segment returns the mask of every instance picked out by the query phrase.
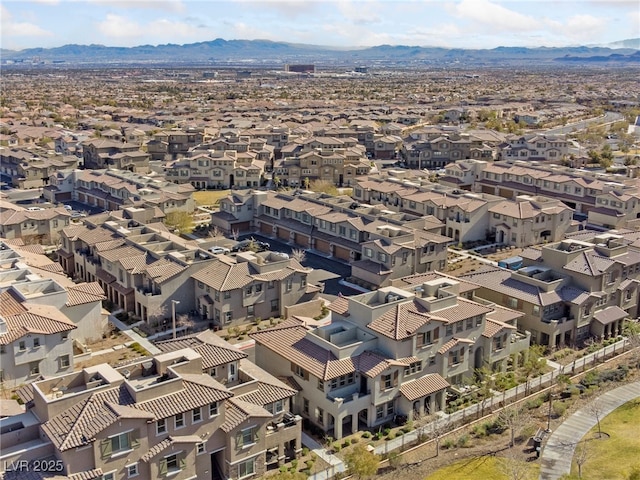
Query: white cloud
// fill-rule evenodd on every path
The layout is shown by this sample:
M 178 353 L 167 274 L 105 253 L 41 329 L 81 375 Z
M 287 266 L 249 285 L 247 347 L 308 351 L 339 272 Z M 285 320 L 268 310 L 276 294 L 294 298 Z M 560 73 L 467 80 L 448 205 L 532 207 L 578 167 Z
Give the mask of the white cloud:
M 198 37 L 202 35 L 202 28 L 195 27 L 188 23 L 163 19 L 157 19 L 143 24 L 122 16 L 113 14 L 107 14 L 105 20 L 97 24 L 99 32 L 111 39 L 132 39 L 136 38 L 145 39 L 154 38 L 160 43 L 172 42 L 176 39 L 187 39 L 194 42 Z M 167 32 L 171 32 L 171 39 L 167 39 Z
M 38 37 L 51 36 L 52 33 L 31 22 L 16 21 L 11 13 L 4 5 L 0 5 L 0 28 L 2 32 L 2 37 Z
M 600 17 L 599 18 L 586 14 L 579 14 L 568 18 L 563 30 L 565 34 L 573 40 L 582 41 L 582 40 L 587 41 L 594 38 L 599 38 L 601 34 L 605 31 L 610 20 L 606 18 Z
M 113 14 L 107 14 L 106 19 L 98 24 L 98 30 L 104 35 L 108 37 L 122 38 L 139 36 L 142 31 L 142 27 L 136 22 L 121 16 Z
M 493 30 L 497 29 L 508 32 L 517 31 L 531 31 L 537 29 L 540 23 L 536 18 L 516 12 L 496 3 L 486 0 L 463 0 L 454 6 L 446 5 L 445 8 L 458 18 L 474 22 L 474 26 L 485 27 Z
M 182 12 L 186 10 L 186 7 L 182 0 L 73 0 L 76 1 L 87 1 L 94 4 L 103 5 L 115 8 L 126 9 L 146 9 L 176 12 Z

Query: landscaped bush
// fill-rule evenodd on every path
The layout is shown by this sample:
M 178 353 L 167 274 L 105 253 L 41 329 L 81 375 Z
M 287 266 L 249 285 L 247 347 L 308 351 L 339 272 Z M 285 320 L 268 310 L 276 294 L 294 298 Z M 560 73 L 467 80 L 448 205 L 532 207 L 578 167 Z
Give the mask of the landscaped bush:
M 555 417 L 559 417 L 563 416 L 566 411 L 567 407 L 564 402 L 560 401 L 555 401 L 557 402 L 553 402 L 552 407 Z
M 441 448 L 445 449 L 449 449 L 454 447 L 455 445 L 455 443 L 453 439 L 445 439 L 442 443 Z
M 371 436 L 372 436 L 370 432 L 366 431 L 362 433 L 362 438 L 369 439 L 367 438 L 371 438 Z
M 525 405 L 527 409 L 532 410 L 533 410 L 540 407 L 543 403 L 544 402 L 543 398 L 540 396 L 533 399 L 527 401 Z
M 307 447 L 303 447 L 302 450 L 302 456 L 307 456 L 309 453 L 309 448 Z
M 457 446 L 463 448 L 468 447 L 470 446 L 469 437 L 470 436 L 466 435 L 466 434 L 458 438 L 457 442 Z

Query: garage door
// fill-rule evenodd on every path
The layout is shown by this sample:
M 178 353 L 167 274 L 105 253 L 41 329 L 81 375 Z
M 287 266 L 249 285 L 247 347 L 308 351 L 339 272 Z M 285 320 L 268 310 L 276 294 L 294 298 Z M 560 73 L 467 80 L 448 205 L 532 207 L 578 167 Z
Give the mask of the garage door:
M 289 241 L 290 235 L 290 231 L 279 227 L 277 237 L 280 239 L 287 241 Z
M 310 247 L 309 246 L 309 237 L 305 235 L 295 233 L 295 243 L 300 246 L 306 248 Z
M 315 244 L 315 249 L 321 252 L 326 254 L 330 254 L 331 253 L 330 248 L 330 244 L 329 242 L 324 240 L 316 239 Z
M 343 247 L 335 246 L 334 251 L 334 256 L 337 258 L 344 260 L 350 260 L 350 250 Z
M 498 195 L 501 197 L 509 199 L 513 198 L 513 191 L 509 189 L 500 188 L 499 191 Z
M 238 230 L 240 232 L 245 232 L 250 230 L 250 222 L 239 222 L 241 223 L 234 224 L 233 228 Z
M 261 222 L 260 231 L 261 233 L 267 236 L 271 236 L 272 234 L 272 226 L 269 224 L 263 222 L 262 224 Z
M 482 193 L 484 193 L 491 194 L 491 195 L 495 194 L 495 188 L 492 186 L 483 185 L 481 189 Z

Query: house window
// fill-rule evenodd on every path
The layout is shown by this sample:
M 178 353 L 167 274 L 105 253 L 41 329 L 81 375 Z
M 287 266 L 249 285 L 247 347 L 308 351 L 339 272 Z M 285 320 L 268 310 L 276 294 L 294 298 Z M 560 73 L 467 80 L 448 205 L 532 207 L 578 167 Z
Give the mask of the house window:
M 236 443 L 237 447 L 242 447 L 252 445 L 257 441 L 257 427 L 253 426 L 253 427 L 246 428 L 242 430 L 236 434 Z
M 294 365 L 294 369 L 293 370 L 296 375 L 302 378 L 304 378 L 306 374 L 306 372 L 302 367 L 298 365 Z
M 64 355 L 59 357 L 60 361 L 60 367 L 61 369 L 68 368 L 70 365 L 70 359 L 69 355 Z
M 67 340 L 68 338 L 68 332 L 62 332 L 61 335 L 61 340 Z
M 40 345 L 40 339 L 37 337 L 36 336 L 33 340 L 33 348 L 38 348 Z
M 139 470 L 138 463 L 134 463 L 125 467 L 126 469 L 128 478 L 133 478 L 139 475 Z
M 239 478 L 243 478 L 255 474 L 255 463 L 254 458 L 246 461 L 242 462 L 238 465 L 238 474 Z
M 435 365 L 436 361 L 436 359 L 435 355 L 431 355 L 429 358 L 429 366 L 431 366 Z
M 460 322 L 456 322 L 456 332 L 462 332 L 464 328 L 464 325 L 462 321 L 458 321 Z
M 179 471 L 185 468 L 186 463 L 184 458 L 179 458 L 177 454 L 173 454 L 166 457 L 160 461 L 160 466 L 159 471 L 161 475 L 166 475 L 175 472 Z
M 247 286 L 245 290 L 245 294 L 246 296 L 250 296 L 253 292 L 253 286 L 249 285 L 250 286 Z
M 209 372 L 209 375 L 212 377 L 216 377 L 217 375 L 217 369 L 216 367 L 212 367 Z
M 466 321 L 466 329 L 472 329 L 473 327 L 473 318 L 468 318 Z
M 540 307 L 537 305 L 533 305 L 532 312 L 533 315 L 538 316 L 540 313 Z
M 386 405 L 386 412 L 387 416 L 393 415 L 394 411 L 394 406 L 393 402 L 388 402 Z
M 185 418 L 184 413 L 179 413 L 175 415 L 175 429 L 183 428 L 185 425 Z
M 518 301 L 516 298 L 510 297 L 509 296 L 507 303 L 509 308 L 517 309 L 518 305 Z
M 303 413 L 307 415 L 309 414 L 309 400 L 305 398 L 303 398 Z
M 453 333 L 453 326 L 452 324 L 448 324 L 447 326 L 446 324 L 446 336 L 451 336 Z
M 322 379 L 318 379 L 317 386 L 318 390 L 324 392 L 324 383 Z
M 273 289 L 275 285 L 275 282 L 273 281 L 269 281 L 267 284 L 267 288 L 269 289 Z
M 101 451 L 102 459 L 118 453 L 128 451 L 139 446 L 139 442 L 137 439 L 138 435 L 131 431 L 123 433 L 104 439 L 101 443 Z
M 404 373 L 405 375 L 409 375 L 414 374 L 421 371 L 422 369 L 422 362 L 420 361 L 415 361 L 417 362 L 413 362 L 409 365 L 404 368 Z
M 247 306 L 247 316 L 252 316 L 254 315 L 254 311 L 255 307 L 254 305 L 251 305 Z
M 230 311 L 226 312 L 224 312 L 224 322 L 227 323 L 231 323 L 232 319 L 232 312 Z
M 20 341 L 19 344 L 19 351 L 25 351 L 26 349 L 26 342 L 24 341 Z
M 162 419 L 158 419 L 156 423 L 156 435 L 159 435 L 167 433 L 167 427 L 166 420 L 167 419 L 163 418 Z
M 330 381 L 330 385 L 332 389 L 340 388 L 347 385 L 353 384 L 355 381 L 355 377 L 353 372 L 348 374 L 335 378 Z
M 278 299 L 274 299 L 272 300 L 271 301 L 271 312 L 278 312 L 279 310 L 279 301 Z
M 263 283 L 259 283 L 255 285 L 255 292 L 258 293 L 262 292 L 263 287 L 262 284 Z
M 198 408 L 194 408 L 192 411 L 192 423 L 197 423 L 201 421 L 202 419 L 202 414 L 201 409 L 199 406 Z
M 452 365 L 456 365 L 460 363 L 461 361 L 460 356 L 460 352 L 459 350 L 455 350 L 455 351 L 450 352 L 449 356 L 450 358 L 450 364 Z
M 224 299 L 230 299 L 231 297 L 231 291 L 225 291 L 223 295 Z
M 38 375 L 40 372 L 39 366 L 39 362 L 31 362 L 30 365 L 30 375 Z
M 272 414 L 276 414 L 280 413 L 284 411 L 284 404 L 283 400 L 277 400 L 276 402 L 270 403 L 265 406 L 266 410 L 270 412 Z
M 291 291 L 293 282 L 293 279 L 290 278 L 286 280 L 286 291 Z
M 196 451 L 197 455 L 199 455 L 205 453 L 206 453 L 206 447 L 204 443 L 198 443 L 196 446 Z
M 417 346 L 419 347 L 432 344 L 431 334 L 431 330 L 427 332 L 422 332 L 418 334 L 417 339 Z
M 117 472 L 108 472 L 110 473 L 103 474 L 102 477 L 99 478 L 102 480 L 115 480 L 115 473 Z
M 390 389 L 392 386 L 392 379 L 391 374 L 386 374 L 388 375 L 383 375 L 381 378 L 382 384 L 384 389 Z
M 209 416 L 210 418 L 218 415 L 219 411 L 218 410 L 218 403 L 216 402 L 214 402 L 209 404 Z
M 379 405 L 377 406 L 376 407 L 376 419 L 382 419 L 384 415 L 384 407 L 383 405 Z
M 476 327 L 478 327 L 482 325 L 483 316 L 481 315 L 479 315 L 475 317 L 475 321 Z

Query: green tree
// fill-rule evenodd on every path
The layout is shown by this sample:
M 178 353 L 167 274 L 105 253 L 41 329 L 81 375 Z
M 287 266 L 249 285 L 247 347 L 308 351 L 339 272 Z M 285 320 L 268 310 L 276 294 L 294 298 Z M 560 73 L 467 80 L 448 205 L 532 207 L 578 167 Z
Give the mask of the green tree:
M 364 444 L 357 444 L 351 452 L 347 454 L 345 460 L 350 473 L 359 479 L 363 479 L 373 477 L 377 472 L 380 460 L 379 456 L 369 451 Z
M 164 223 L 169 229 L 173 231 L 177 230 L 179 234 L 190 233 L 193 229 L 193 219 L 192 215 L 186 212 L 178 211 L 174 211 L 176 212 L 171 212 L 166 215 Z

